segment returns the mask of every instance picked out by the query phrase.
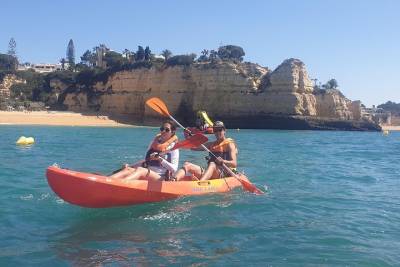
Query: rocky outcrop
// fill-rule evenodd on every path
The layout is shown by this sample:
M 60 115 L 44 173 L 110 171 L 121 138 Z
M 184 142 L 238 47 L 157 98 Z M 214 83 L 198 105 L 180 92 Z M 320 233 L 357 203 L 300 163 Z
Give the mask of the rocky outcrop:
M 369 129 L 369 126 L 351 127 L 362 121 L 356 107 L 337 90 L 314 90 L 313 85 L 308 75 L 304 63 L 297 59 L 287 59 L 273 71 L 251 63 L 242 63 L 236 64 L 228 62 L 210 63 L 196 63 L 190 66 L 181 66 L 157 68 L 153 67 L 149 69 L 144 68 L 114 73 L 105 83 L 100 82 L 87 90 L 76 89 L 74 93 L 67 94 L 63 103 L 71 110 L 80 111 L 95 111 L 118 115 L 128 115 L 136 122 L 150 123 L 155 120 L 159 121 L 159 116 L 143 104 L 150 97 L 159 97 L 165 101 L 171 113 L 187 124 L 193 122 L 197 109 L 207 110 L 211 118 L 228 120 L 231 127 L 262 128 L 273 128 L 277 125 L 282 125 L 277 128 L 290 128 L 292 124 L 297 129 L 319 129 L 318 125 L 323 129 Z
M 346 120 L 351 120 L 357 117 L 356 110 L 356 106 L 351 106 L 352 101 L 344 97 L 341 92 L 335 89 L 329 89 L 325 90 L 320 90 L 317 92 L 315 92 L 316 104 L 316 116 L 324 118 L 338 118 Z
M 0 99 L 7 99 L 9 98 L 11 93 L 10 90 L 11 86 L 15 84 L 22 83 L 26 83 L 26 81 L 18 78 L 16 75 L 12 74 L 8 74 L 6 75 L 5 75 L 1 83 L 0 84 Z

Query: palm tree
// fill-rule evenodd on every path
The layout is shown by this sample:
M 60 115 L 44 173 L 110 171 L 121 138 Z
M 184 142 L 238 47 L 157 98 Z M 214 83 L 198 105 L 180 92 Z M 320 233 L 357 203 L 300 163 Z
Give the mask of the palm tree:
M 209 52 L 209 50 L 205 49 L 204 48 L 201 52 L 202 55 L 206 57 L 208 56 Z
M 172 56 L 172 52 L 170 50 L 166 49 L 162 51 L 161 55 L 164 56 L 165 60 L 166 60 Z

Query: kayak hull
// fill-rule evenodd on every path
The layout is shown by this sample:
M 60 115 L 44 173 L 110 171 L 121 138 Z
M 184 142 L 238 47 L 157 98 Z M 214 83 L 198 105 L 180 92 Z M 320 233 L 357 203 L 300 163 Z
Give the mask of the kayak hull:
M 106 176 L 91 173 L 87 173 L 64 169 L 54 166 L 47 168 L 46 174 L 48 183 L 52 190 L 62 199 L 72 204 L 84 207 L 95 208 L 103 208 L 147 203 L 164 201 L 178 198 L 184 196 L 190 196 L 214 193 L 226 193 L 242 185 L 235 177 L 229 177 L 222 179 L 216 179 L 205 181 L 152 181 L 142 180 L 126 181 L 118 179 L 112 179 Z M 240 179 L 246 179 L 242 174 Z

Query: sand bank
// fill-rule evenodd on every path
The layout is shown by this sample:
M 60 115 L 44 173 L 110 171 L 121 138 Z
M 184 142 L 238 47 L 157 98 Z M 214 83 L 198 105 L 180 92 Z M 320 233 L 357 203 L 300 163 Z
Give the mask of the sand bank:
M 383 131 L 385 130 L 392 131 L 400 131 L 400 126 L 381 126 Z
M 0 124 L 17 125 L 43 125 L 66 126 L 83 126 L 126 127 L 132 127 L 133 125 L 121 123 L 111 119 L 107 116 L 94 114 L 92 115 L 71 112 L 47 111 L 36 111 L 32 112 L 14 111 L 0 111 Z

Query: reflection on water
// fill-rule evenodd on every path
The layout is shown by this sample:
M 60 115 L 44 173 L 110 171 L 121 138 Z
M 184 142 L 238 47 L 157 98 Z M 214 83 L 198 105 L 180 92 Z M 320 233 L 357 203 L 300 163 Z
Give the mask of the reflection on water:
M 33 150 L 35 148 L 35 144 L 30 144 L 32 145 L 15 145 L 15 149 L 19 152 L 27 152 Z
M 198 261 L 218 259 L 222 255 L 239 252 L 239 247 L 233 244 L 225 245 L 225 238 L 212 239 L 201 237 L 204 231 L 210 231 L 214 228 L 222 229 L 240 227 L 239 223 L 222 211 L 225 207 L 229 207 L 237 196 L 233 194 L 228 194 L 203 198 L 186 198 L 168 202 L 145 205 L 129 208 L 97 210 L 83 210 L 73 225 L 49 237 L 57 257 L 75 266 L 97 266 L 105 264 L 117 264 L 121 266 L 152 266 L 156 264 L 187 264 Z M 201 215 L 204 211 L 215 218 Z M 197 216 L 191 215 L 195 209 Z

